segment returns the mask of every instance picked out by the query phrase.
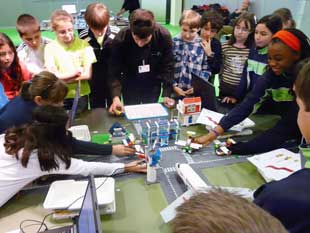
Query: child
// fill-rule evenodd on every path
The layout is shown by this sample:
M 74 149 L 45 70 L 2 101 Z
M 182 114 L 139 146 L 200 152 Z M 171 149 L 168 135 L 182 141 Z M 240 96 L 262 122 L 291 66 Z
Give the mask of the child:
M 295 28 L 296 26 L 295 20 L 293 18 L 291 11 L 287 8 L 279 8 L 273 12 L 273 15 L 276 15 L 280 17 L 282 21 L 283 27 L 283 29 L 291 28 Z
M 19 34 L 19 35 L 23 42 L 17 49 L 18 56 L 20 60 L 24 63 L 32 75 L 36 74 L 44 70 L 44 51 L 45 47 L 50 41 L 50 40 L 41 36 L 40 27 L 39 23 L 37 19 L 31 15 L 27 14 L 23 14 L 18 17 L 16 24 L 16 28 Z
M 5 93 L 8 99 L 10 100 L 17 96 L 22 83 L 24 81 L 30 80 L 31 76 L 30 72 L 26 68 L 19 60 L 17 54 L 15 47 L 13 43 L 9 37 L 5 34 L 0 32 L 0 83 L 2 84 Z
M 268 45 L 271 40 L 273 35 L 278 31 L 282 29 L 282 22 L 280 17 L 271 15 L 267 15 L 260 19 L 257 24 L 255 30 L 255 47 L 252 47 L 250 50 L 249 56 L 244 68 L 244 70 L 240 82 L 235 95 L 236 98 L 232 97 L 230 99 L 231 102 L 234 103 L 243 99 L 246 94 L 252 90 L 258 78 L 260 78 L 266 70 L 267 63 L 268 57 L 267 58 L 268 49 Z
M 265 184 L 256 190 L 254 194 L 254 203 L 261 207 L 280 220 L 290 233 L 294 233 L 309 232 L 310 226 L 309 218 L 310 208 L 310 195 L 309 197 L 310 188 L 309 190 L 310 168 L 305 168 L 292 174 L 286 178 L 279 181 L 275 181 Z M 299 107 L 297 122 L 303 136 L 305 143 L 300 146 L 301 157 L 303 153 L 309 153 L 310 137 L 310 95 L 309 97 L 310 89 L 310 64 L 309 59 L 300 71 L 295 83 L 294 88 L 296 96 L 296 100 Z
M 27 123 L 30 123 L 32 119 L 32 113 L 35 107 L 48 105 L 55 106 L 63 106 L 63 101 L 68 91 L 67 85 L 53 74 L 47 71 L 44 71 L 34 76 L 31 82 L 24 82 L 22 86 L 20 95 L 16 97 L 2 108 L 0 111 L 0 134 L 9 128 L 15 126 L 20 126 Z M 127 155 L 132 154 L 136 151 L 131 148 L 120 145 L 102 145 L 88 142 L 80 141 L 72 137 L 72 142 L 71 142 L 74 154 L 86 154 L 109 155 L 113 154 L 118 155 Z
M 44 59 L 46 68 L 51 72 L 55 73 L 57 77 L 68 83 L 69 91 L 64 103 L 66 109 L 71 109 L 78 85 L 80 85 L 80 97 L 79 101 L 78 112 L 87 110 L 88 106 L 88 96 L 90 93 L 90 89 L 88 81 L 91 77 L 92 71 L 92 63 L 96 62 L 95 55 L 91 46 L 85 41 L 74 36 L 73 19 L 70 14 L 63 10 L 55 10 L 51 17 L 51 25 L 56 35 L 56 40 L 53 41 L 46 46 Z
M 194 94 L 194 90 L 192 86 L 191 79 L 192 73 L 207 80 L 211 73 L 208 66 L 207 60 L 207 56 L 205 56 L 203 47 L 201 45 L 201 38 L 197 35 L 200 28 L 200 15 L 196 12 L 192 10 L 185 10 L 182 15 L 179 24 L 181 28 L 181 34 L 173 38 L 173 50 L 175 62 L 175 71 L 174 76 L 173 89 L 177 97 L 183 97 Z
M 90 174 L 110 176 L 116 174 L 124 172 L 146 172 L 146 165 L 139 165 L 139 161 L 134 161 L 127 164 L 119 163 L 86 162 L 82 160 L 72 158 L 73 154 L 71 144 L 66 142 L 71 142 L 71 135 L 65 128 L 68 118 L 68 116 L 63 108 L 50 106 L 39 106 L 34 112 L 33 116 L 34 122 L 30 124 L 7 130 L 5 134 L 0 136 L 0 161 L 1 166 L 0 173 L 0 207 L 26 185 L 39 177 L 50 174 L 73 174 L 86 176 Z
M 176 216 L 172 221 L 172 233 L 240 233 L 244 232 L 251 233 L 288 233 L 280 222 L 280 221 L 265 211 L 249 201 L 237 195 L 219 189 L 216 189 L 205 192 L 199 192 L 186 201 L 176 209 Z
M 222 118 L 218 125 L 210 131 L 208 135 L 197 138 L 196 142 L 208 144 L 225 131 L 234 125 L 242 121 L 252 113 L 255 113 L 263 104 L 267 108 L 272 109 L 282 117 L 275 126 L 259 136 L 246 143 L 240 143 L 236 144 L 231 147 L 232 152 L 236 154 L 246 154 L 261 153 L 285 146 L 285 141 L 293 139 L 300 139 L 300 133 L 296 121 L 298 108 L 291 91 L 296 76 L 294 72 L 296 63 L 306 58 L 310 57 L 310 47 L 309 40 L 304 33 L 297 29 L 288 29 L 278 31 L 274 36 L 268 48 L 268 69 L 262 77 L 258 79 L 253 89 L 246 97 L 243 101 Z
M 206 12 L 202 15 L 200 24 L 201 30 L 201 34 L 200 34 L 202 41 L 202 45 L 207 56 L 207 61 L 210 68 L 210 70 L 213 75 L 219 73 L 222 65 L 222 51 L 221 44 L 219 40 L 215 38 L 215 35 L 220 31 L 222 27 L 224 22 L 222 16 L 218 13 L 215 11 L 211 10 Z
M 85 29 L 79 33 L 79 37 L 87 41 L 92 47 L 96 56 L 97 62 L 93 64 L 92 69 L 91 88 L 90 103 L 92 108 L 106 107 L 110 106 L 112 102 L 111 97 L 110 91 L 108 85 L 108 60 L 111 53 L 111 45 L 112 41 L 120 29 L 117 27 L 108 25 L 110 16 L 109 15 L 109 11 L 107 7 L 101 3 L 93 3 L 88 5 L 85 13 L 85 19 L 87 23 L 89 28 Z
M 223 61 L 223 65 L 222 70 L 220 77 L 220 83 L 219 87 L 220 91 L 220 96 L 223 103 L 229 103 L 229 97 L 234 95 L 237 87 L 238 87 L 245 63 L 248 57 L 250 47 L 252 46 L 253 40 L 253 35 L 255 24 L 254 15 L 250 13 L 242 13 L 236 20 L 233 29 L 233 33 L 229 41 L 222 44 Z

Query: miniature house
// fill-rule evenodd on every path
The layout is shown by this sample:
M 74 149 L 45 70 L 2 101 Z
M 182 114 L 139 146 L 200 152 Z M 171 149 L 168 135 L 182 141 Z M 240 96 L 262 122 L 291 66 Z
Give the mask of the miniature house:
M 199 97 L 192 97 L 188 98 L 184 98 L 183 100 L 179 100 L 179 103 L 177 104 L 178 116 L 178 120 L 182 126 L 188 126 L 194 124 L 196 124 L 196 122 L 201 110 L 201 98 Z

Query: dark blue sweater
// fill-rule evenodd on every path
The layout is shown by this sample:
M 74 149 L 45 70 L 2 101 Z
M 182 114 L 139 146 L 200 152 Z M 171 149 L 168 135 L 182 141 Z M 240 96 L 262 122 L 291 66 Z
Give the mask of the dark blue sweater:
M 15 126 L 19 126 L 23 124 L 30 123 L 32 120 L 32 112 L 36 105 L 33 101 L 28 101 L 24 100 L 21 96 L 17 96 L 5 105 L 0 111 L 0 134 L 4 133 L 5 130 L 11 127 Z M 104 155 L 110 155 L 112 152 L 112 145 L 104 145 L 83 141 L 72 138 L 72 144 L 73 154 L 81 154 Z
M 279 219 L 286 228 L 290 233 L 310 233 L 310 220 L 309 222 L 310 214 L 310 187 L 309 183 L 310 177 L 310 169 L 303 169 L 294 173 L 286 178 L 281 180 L 268 183 L 263 185 L 255 191 L 254 196 L 254 203 L 261 207 L 270 213 L 270 214 Z
M 207 62 L 212 74 L 218 74 L 220 71 L 222 64 L 222 48 L 221 44 L 219 40 L 215 38 L 214 37 L 211 41 L 211 49 L 214 54 L 214 56 L 213 57 L 209 57 L 207 58 Z
M 293 95 L 290 93 L 295 79 L 292 75 L 285 75 L 277 76 L 271 71 L 267 71 L 262 77 L 257 80 L 256 84 L 252 90 L 243 101 L 222 118 L 219 124 L 225 131 L 243 120 L 251 114 L 256 112 L 261 109 L 267 109 L 271 113 L 275 113 L 281 115 L 281 118 L 274 127 L 268 130 L 258 137 L 246 143 L 235 144 L 231 149 L 233 153 L 240 154 L 249 154 L 265 152 L 282 146 L 287 140 L 292 139 L 300 138 L 301 135 L 297 123 L 297 119 L 298 107 Z
M 239 101 L 243 99 L 247 93 L 251 91 L 253 88 L 257 80 L 265 73 L 267 64 L 268 56 L 268 51 L 267 47 L 260 49 L 254 47 L 250 49 L 250 50 L 247 62 L 245 64 L 238 88 L 236 90 L 235 96 Z

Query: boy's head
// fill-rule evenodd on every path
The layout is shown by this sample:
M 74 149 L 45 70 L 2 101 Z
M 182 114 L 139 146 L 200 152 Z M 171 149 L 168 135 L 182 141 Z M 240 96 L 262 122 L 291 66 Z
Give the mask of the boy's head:
M 183 11 L 182 15 L 179 21 L 179 23 L 181 30 L 181 38 L 185 41 L 189 42 L 194 40 L 197 36 L 197 34 L 200 28 L 200 21 L 201 17 L 200 14 L 192 10 L 186 10 L 184 11 Z
M 139 47 L 143 47 L 150 42 L 152 38 L 152 34 L 154 30 L 155 24 L 155 19 L 153 14 L 151 11 L 143 9 L 138 9 L 131 13 L 131 14 L 129 18 L 130 24 L 130 28 L 132 35 L 133 38 L 135 42 Z
M 296 96 L 296 100 L 299 107 L 299 110 L 297 119 L 298 125 L 303 136 L 308 144 L 310 143 L 310 129 L 309 125 L 310 121 L 310 61 L 309 59 L 305 59 L 305 60 L 301 62 L 302 67 L 299 73 L 295 82 L 294 88 Z
M 36 50 L 39 48 L 40 44 L 41 35 L 40 30 L 40 26 L 38 21 L 36 18 L 29 14 L 23 14 L 18 17 L 18 18 L 16 22 L 16 28 L 21 38 L 26 45 L 32 49 Z
M 201 31 L 201 38 L 204 40 L 208 40 L 214 38 L 217 32 L 219 32 L 223 26 L 224 22 L 223 18 L 219 13 L 214 10 L 209 10 L 202 15 L 200 23 Z
M 109 22 L 109 18 L 110 18 L 108 9 L 104 4 L 100 3 L 93 3 L 88 5 L 85 14 L 85 20 L 89 27 L 96 37 L 102 36 L 105 30 L 105 29 Z
M 51 26 L 54 31 L 59 42 L 60 42 L 67 45 L 71 44 L 74 40 L 73 18 L 67 11 L 63 10 L 57 10 L 52 13 L 51 18 Z
M 172 233 L 202 233 L 206 232 L 211 233 L 225 233 L 240 232 L 263 233 L 288 233 L 280 222 L 280 221 L 275 218 L 253 203 L 241 197 L 222 190 L 212 190 L 207 193 L 199 193 L 190 198 L 190 199 L 177 208 L 177 213 L 175 218 L 172 222 Z

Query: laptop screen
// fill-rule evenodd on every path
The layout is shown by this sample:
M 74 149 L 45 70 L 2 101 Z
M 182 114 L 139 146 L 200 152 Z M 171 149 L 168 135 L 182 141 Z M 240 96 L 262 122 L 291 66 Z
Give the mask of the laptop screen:
M 78 233 L 101 233 L 101 224 L 99 214 L 99 209 L 97 201 L 96 190 L 95 185 L 94 178 L 95 177 L 91 176 L 89 181 L 88 184 L 83 202 L 78 219 L 77 225 L 78 231 Z

